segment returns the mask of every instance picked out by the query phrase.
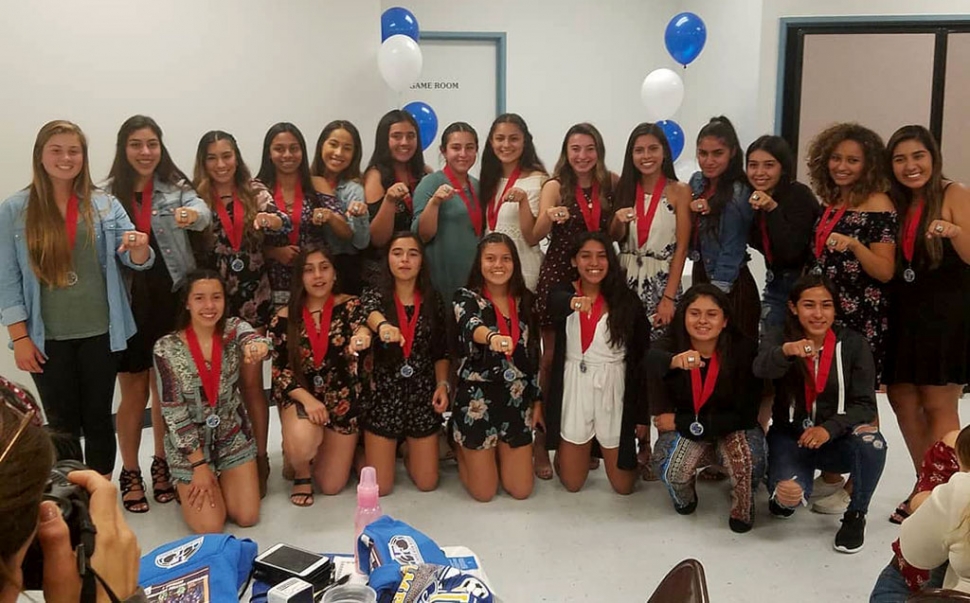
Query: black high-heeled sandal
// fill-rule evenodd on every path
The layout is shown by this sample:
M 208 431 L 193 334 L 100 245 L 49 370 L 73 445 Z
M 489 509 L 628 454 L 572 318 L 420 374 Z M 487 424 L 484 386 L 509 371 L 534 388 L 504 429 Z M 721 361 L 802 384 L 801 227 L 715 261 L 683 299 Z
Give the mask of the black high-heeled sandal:
M 153 497 L 158 503 L 163 504 L 169 503 L 176 498 L 176 493 L 175 488 L 172 484 L 171 475 L 168 464 L 166 459 L 154 455 L 153 458 L 150 471 L 153 485 Z M 168 487 L 160 487 L 160 484 L 168 484 Z
M 290 496 L 291 502 L 294 506 L 303 507 L 311 507 L 314 503 L 314 496 L 312 486 L 312 478 L 309 477 L 305 478 L 296 478 L 293 482 L 293 487 L 305 486 L 309 485 L 311 488 L 311 492 L 291 492 Z
M 123 505 L 126 510 L 133 513 L 147 513 L 150 509 L 147 499 L 145 495 L 145 486 L 140 469 L 132 470 L 122 468 L 119 478 L 119 485 L 121 492 Z M 128 499 L 125 497 L 134 492 L 134 493 L 141 492 L 141 497 Z

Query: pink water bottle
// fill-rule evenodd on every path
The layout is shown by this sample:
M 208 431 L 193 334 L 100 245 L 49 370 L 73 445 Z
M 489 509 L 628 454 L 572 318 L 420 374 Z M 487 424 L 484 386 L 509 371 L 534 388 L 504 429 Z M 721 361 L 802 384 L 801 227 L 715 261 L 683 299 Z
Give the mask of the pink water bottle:
M 377 481 L 375 468 L 367 466 L 362 469 L 359 483 L 357 487 L 357 506 L 354 519 L 355 525 L 355 539 L 354 543 L 355 565 L 359 573 L 367 573 L 364 566 L 369 562 L 367 558 L 361 559 L 358 554 L 358 546 L 359 538 L 365 527 L 383 515 L 379 501 L 379 489 Z

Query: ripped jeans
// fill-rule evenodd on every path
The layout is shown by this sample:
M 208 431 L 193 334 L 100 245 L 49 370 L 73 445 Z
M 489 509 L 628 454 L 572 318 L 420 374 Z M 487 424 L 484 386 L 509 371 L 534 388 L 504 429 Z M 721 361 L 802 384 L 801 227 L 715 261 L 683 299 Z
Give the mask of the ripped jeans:
M 864 424 L 856 427 L 853 431 L 828 442 L 815 450 L 798 446 L 798 434 L 790 429 L 772 427 L 768 432 L 767 441 L 769 452 L 768 475 L 768 494 L 773 496 L 779 482 L 792 479 L 802 488 L 805 500 L 811 496 L 815 469 L 838 473 L 849 473 L 853 480 L 853 490 L 848 510 L 865 513 L 881 476 L 886 462 L 887 446 L 884 438 L 874 426 Z

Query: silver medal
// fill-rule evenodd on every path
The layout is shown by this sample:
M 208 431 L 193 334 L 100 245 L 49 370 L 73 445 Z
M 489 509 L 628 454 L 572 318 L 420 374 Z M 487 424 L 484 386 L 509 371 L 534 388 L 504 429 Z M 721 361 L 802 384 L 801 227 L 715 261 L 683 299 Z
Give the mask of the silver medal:
M 78 281 L 78 277 L 77 273 L 73 271 L 69 271 L 67 274 L 67 284 L 70 288 L 76 285 Z
M 324 385 L 324 380 L 322 376 L 320 375 L 316 375 L 313 379 L 314 386 L 317 388 L 322 388 Z
M 587 371 L 587 366 L 584 359 L 580 362 L 579 368 L 582 373 L 586 373 Z
M 704 426 L 700 422 L 696 420 L 690 424 L 689 429 L 690 433 L 694 436 L 697 437 L 701 436 L 704 432 Z
M 406 363 L 401 366 L 400 371 L 401 376 L 405 378 L 409 378 L 413 376 L 414 372 L 414 368 L 410 364 Z
M 691 250 L 689 254 L 689 259 L 694 262 L 698 262 L 701 258 L 701 253 L 697 250 Z
M 805 418 L 802 423 L 803 430 L 807 430 L 813 427 L 814 427 L 814 423 L 811 418 Z
M 244 269 L 245 265 L 241 258 L 235 258 L 230 265 L 232 271 L 236 272 L 240 272 Z
M 217 428 L 220 424 L 221 420 L 219 416 L 215 414 L 210 414 L 206 419 L 206 424 L 209 428 L 213 429 Z
M 903 276 L 904 280 L 908 283 L 912 283 L 915 279 L 916 275 L 914 270 L 911 268 L 906 268 L 903 272 Z
M 774 274 L 772 270 L 768 269 L 765 274 L 765 282 L 767 283 L 771 283 L 774 279 Z
M 513 382 L 516 378 L 516 371 L 511 368 L 504 370 L 503 376 L 506 382 Z
M 819 265 L 817 265 L 812 268 L 811 273 L 815 276 L 821 276 L 823 273 L 822 267 Z

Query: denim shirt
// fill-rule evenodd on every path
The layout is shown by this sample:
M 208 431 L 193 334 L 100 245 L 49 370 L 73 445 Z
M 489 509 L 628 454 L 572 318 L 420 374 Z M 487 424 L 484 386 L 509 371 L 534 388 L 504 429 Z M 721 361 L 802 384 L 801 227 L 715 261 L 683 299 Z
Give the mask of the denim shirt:
M 364 188 L 359 182 L 351 180 L 343 180 L 337 185 L 334 195 L 339 206 L 341 215 L 346 219 L 353 233 L 352 239 L 347 240 L 341 239 L 335 235 L 330 227 L 325 228 L 326 242 L 333 252 L 340 255 L 347 254 L 354 255 L 367 248 L 370 242 L 370 218 L 369 213 L 359 216 L 348 216 L 347 211 L 350 204 L 355 201 L 364 202 Z
M 735 181 L 732 199 L 722 208 L 717 236 L 711 231 L 706 232 L 702 230 L 699 238 L 701 257 L 708 279 L 716 286 L 726 292 L 730 291 L 739 274 L 740 268 L 747 261 L 746 254 L 748 234 L 754 217 L 754 211 L 748 202 L 752 189 L 745 183 Z M 689 182 L 694 197 L 701 195 L 707 183 L 701 172 L 695 172 Z M 701 222 L 708 219 L 702 216 Z
M 26 207 L 29 195 L 28 190 L 22 190 L 0 205 L 0 322 L 4 327 L 26 320 L 28 333 L 35 346 L 44 354 L 45 333 L 41 308 L 41 285 L 31 265 L 25 234 Z M 151 267 L 156 259 L 151 248 L 148 260 L 142 265 L 132 264 L 129 251 L 118 253 L 124 231 L 135 230 L 129 216 L 118 200 L 99 190 L 92 192 L 95 238 L 99 261 L 104 273 L 109 308 L 109 337 L 112 351 L 125 350 L 128 339 L 135 333 L 136 329 L 119 263 L 136 270 L 145 270 Z
M 187 275 L 197 267 L 186 230 L 203 231 L 211 224 L 212 216 L 209 206 L 191 188 L 160 181 L 156 178 L 154 182 L 154 190 L 152 198 L 152 212 L 151 227 L 161 252 L 162 258 L 173 282 L 173 291 L 177 291 L 183 283 Z M 175 210 L 182 207 L 195 210 L 198 215 L 197 220 L 185 229 L 177 227 L 175 219 Z M 106 188 L 110 192 L 110 183 Z

